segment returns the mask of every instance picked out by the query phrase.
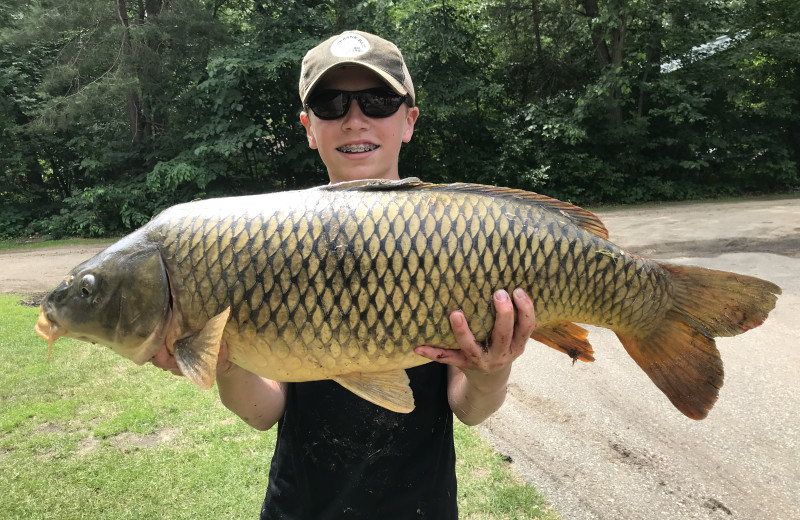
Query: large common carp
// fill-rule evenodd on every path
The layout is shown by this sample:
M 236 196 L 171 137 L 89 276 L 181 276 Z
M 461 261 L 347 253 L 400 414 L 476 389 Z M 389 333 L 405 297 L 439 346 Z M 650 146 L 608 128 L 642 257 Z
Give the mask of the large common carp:
M 534 300 L 537 323 L 533 338 L 583 361 L 594 360 L 586 330 L 573 323 L 587 323 L 612 329 L 635 361 L 681 412 L 694 419 L 704 418 L 715 402 L 723 380 L 723 367 L 713 337 L 736 335 L 761 324 L 775 305 L 780 287 L 758 278 L 696 267 L 663 264 L 631 254 L 608 242 L 606 227 L 591 213 L 566 203 L 525 191 L 467 184 L 435 185 L 408 178 L 402 181 L 358 181 L 300 191 L 190 202 L 167 209 L 143 227 L 77 267 L 43 300 L 36 331 L 51 344 L 59 337 L 67 336 L 103 344 L 139 364 L 146 362 L 166 343 L 187 378 L 205 389 L 213 385 L 220 338 L 227 340 L 231 361 L 263 377 L 279 381 L 334 380 L 368 400 L 395 411 L 408 412 L 415 407 L 404 369 L 429 362 L 412 351 L 418 345 L 452 346 L 456 344 L 448 319 L 450 311 L 462 309 L 478 342 L 488 339 L 494 322 L 491 300 L 494 290 L 523 288 Z

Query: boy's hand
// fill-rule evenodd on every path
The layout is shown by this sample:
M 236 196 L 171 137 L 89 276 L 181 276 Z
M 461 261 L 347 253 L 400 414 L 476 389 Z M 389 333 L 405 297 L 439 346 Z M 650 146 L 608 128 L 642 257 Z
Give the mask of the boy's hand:
M 155 366 L 163 370 L 168 371 L 178 376 L 184 376 L 173 355 L 164 344 L 157 354 L 152 357 L 150 361 Z M 227 344 L 223 338 L 220 343 L 219 355 L 216 370 L 217 375 L 224 373 L 229 370 L 232 364 L 228 359 L 228 349 Z
M 535 327 L 535 318 L 533 304 L 529 296 L 522 289 L 516 289 L 513 294 L 513 303 L 504 290 L 497 291 L 493 298 L 496 311 L 495 323 L 488 345 L 482 345 L 476 341 L 462 313 L 457 310 L 450 314 L 451 325 L 460 350 L 451 350 L 425 346 L 415 348 L 416 353 L 432 360 L 450 365 L 448 372 L 448 404 L 462 423 L 469 425 L 479 424 L 496 411 L 504 402 L 513 361 L 523 353 L 527 342 Z M 515 306 L 517 311 L 516 323 L 513 316 Z
M 524 352 L 526 344 L 536 325 L 533 303 L 529 296 L 523 290 L 518 288 L 513 293 L 513 303 L 504 289 L 495 293 L 493 299 L 496 311 L 495 323 L 488 346 L 476 341 L 461 311 L 453 311 L 450 316 L 451 325 L 460 350 L 452 350 L 426 346 L 420 346 L 414 349 L 416 353 L 429 359 L 456 367 L 463 371 L 468 378 L 472 379 L 479 374 L 489 376 L 499 372 L 506 372 L 510 370 L 510 364 Z M 517 311 L 516 324 L 513 316 L 515 307 Z
M 157 354 L 152 357 L 150 361 L 155 366 L 163 370 L 168 371 L 176 375 L 181 376 L 183 375 L 172 353 L 167 348 L 166 344 L 164 344 Z

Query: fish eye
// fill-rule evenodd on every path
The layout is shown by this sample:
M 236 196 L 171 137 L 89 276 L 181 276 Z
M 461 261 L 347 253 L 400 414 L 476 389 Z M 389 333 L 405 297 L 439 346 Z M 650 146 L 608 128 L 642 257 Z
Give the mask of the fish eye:
M 81 281 L 80 288 L 81 294 L 85 297 L 91 296 L 94 288 L 95 282 L 95 278 L 92 274 L 88 274 L 83 277 Z

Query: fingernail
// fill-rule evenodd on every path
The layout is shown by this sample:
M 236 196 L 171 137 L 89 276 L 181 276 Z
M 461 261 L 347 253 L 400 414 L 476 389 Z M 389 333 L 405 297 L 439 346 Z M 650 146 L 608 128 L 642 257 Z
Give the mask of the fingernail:
M 461 325 L 463 322 L 463 316 L 460 311 L 456 311 L 451 314 L 451 321 L 454 326 Z
M 520 288 L 516 288 L 514 291 L 514 295 L 518 298 L 523 298 L 527 297 L 527 293 L 522 289 Z
M 495 296 L 496 300 L 499 301 L 503 302 L 508 300 L 509 298 L 508 293 L 504 290 L 500 290 L 496 291 Z

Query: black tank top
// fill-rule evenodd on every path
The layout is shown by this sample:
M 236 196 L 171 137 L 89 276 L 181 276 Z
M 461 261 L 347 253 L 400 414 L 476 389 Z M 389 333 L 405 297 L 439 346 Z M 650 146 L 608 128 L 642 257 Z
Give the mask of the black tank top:
M 436 362 L 407 370 L 415 400 L 415 410 L 408 414 L 399 414 L 376 406 L 358 397 L 331 380 L 288 384 L 285 413 L 278 424 L 278 439 L 270 470 L 268 487 L 261 513 L 261 520 L 394 519 L 418 519 L 453 520 L 457 519 L 455 461 L 453 438 L 453 416 L 447 400 L 447 367 Z

